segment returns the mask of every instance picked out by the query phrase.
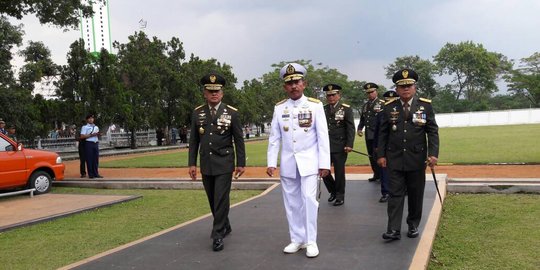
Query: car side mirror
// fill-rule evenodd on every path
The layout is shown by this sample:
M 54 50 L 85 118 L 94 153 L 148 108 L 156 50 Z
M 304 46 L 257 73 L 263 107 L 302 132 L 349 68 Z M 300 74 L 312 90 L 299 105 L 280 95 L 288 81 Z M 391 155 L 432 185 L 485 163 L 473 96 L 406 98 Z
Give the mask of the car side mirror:
M 18 151 L 22 151 L 23 149 L 23 144 L 21 143 L 17 143 L 17 149 Z

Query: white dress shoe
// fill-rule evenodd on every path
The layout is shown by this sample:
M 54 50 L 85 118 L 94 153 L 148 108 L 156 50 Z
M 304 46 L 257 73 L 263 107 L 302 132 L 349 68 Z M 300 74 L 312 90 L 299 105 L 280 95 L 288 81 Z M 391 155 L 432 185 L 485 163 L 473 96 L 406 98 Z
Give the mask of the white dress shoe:
M 319 255 L 319 251 L 318 247 L 316 243 L 311 243 L 313 244 L 307 244 L 306 246 L 307 250 L 306 252 L 306 256 L 310 258 L 317 257 Z
M 294 253 L 305 247 L 303 244 L 299 243 L 292 242 L 286 246 L 283 251 L 285 253 Z

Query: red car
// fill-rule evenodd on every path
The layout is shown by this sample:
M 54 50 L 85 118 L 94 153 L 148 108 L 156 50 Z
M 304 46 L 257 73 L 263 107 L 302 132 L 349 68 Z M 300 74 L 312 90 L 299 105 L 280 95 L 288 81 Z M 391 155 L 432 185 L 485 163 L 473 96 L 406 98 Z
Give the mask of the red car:
M 49 192 L 51 188 L 53 180 L 64 180 L 64 175 L 65 167 L 60 156 L 56 153 L 47 151 L 28 149 L 24 149 L 22 144 L 18 144 L 5 135 L 0 133 L 0 189 L 35 188 L 35 194 L 40 194 Z

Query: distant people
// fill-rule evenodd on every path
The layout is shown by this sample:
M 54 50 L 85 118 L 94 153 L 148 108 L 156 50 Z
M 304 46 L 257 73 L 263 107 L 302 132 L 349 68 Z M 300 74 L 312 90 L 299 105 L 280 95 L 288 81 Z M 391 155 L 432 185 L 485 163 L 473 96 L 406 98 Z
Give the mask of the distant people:
M 85 156 L 87 167 L 87 172 L 90 179 L 97 178 L 104 178 L 99 173 L 99 137 L 100 133 L 99 131 L 99 127 L 94 124 L 94 114 L 90 114 L 86 116 L 86 125 L 81 128 L 81 133 L 80 138 L 85 140 Z
M 4 127 L 6 127 L 6 123 L 1 119 L 0 120 L 0 133 L 5 134 L 3 135 L 7 135 L 8 133 L 6 128 Z
M 283 88 L 289 98 L 281 101 L 275 105 L 273 115 L 267 155 L 267 174 L 272 177 L 277 169 L 278 153 L 280 153 L 280 178 L 283 191 L 284 202 L 289 229 L 290 243 L 283 249 L 283 253 L 295 253 L 301 249 L 306 249 L 306 256 L 310 258 L 317 257 L 319 253 L 317 242 L 317 226 L 319 202 L 317 200 L 318 177 L 325 178 L 330 172 L 330 150 L 327 124 L 323 106 L 320 100 L 307 97 L 303 94 L 308 82 L 304 79 L 307 71 L 304 67 L 296 63 L 291 63 L 284 66 L 280 71 L 280 76 L 284 83 Z
M 16 142 L 17 141 L 16 134 L 16 129 L 15 125 L 10 125 L 7 130 L 7 136 L 12 139 L 12 140 Z
M 388 189 L 389 181 L 389 177 L 388 173 L 387 168 L 383 168 L 378 166 L 380 171 L 381 197 L 379 200 L 380 203 L 384 203 L 388 201 L 389 197 L 389 187 Z M 381 109 L 381 113 L 377 114 L 374 134 L 373 147 L 373 153 L 377 154 L 378 150 L 378 141 L 380 130 L 380 125 L 382 121 L 383 114 Z M 388 90 L 383 94 L 383 98 L 385 101 L 387 103 L 399 97 L 396 91 L 392 90 Z
M 75 138 L 78 143 L 78 151 L 80 162 L 80 177 L 82 178 L 86 177 L 86 167 L 85 169 L 86 164 L 85 149 L 85 144 L 86 140 L 82 138 L 81 137 L 81 129 L 77 129 L 76 129 Z M 86 125 L 86 121 L 82 120 L 81 124 L 81 128 L 85 125 Z
M 180 132 L 180 137 L 181 143 L 186 143 L 188 142 L 187 139 L 188 130 L 186 126 L 185 125 L 181 127 Z
M 374 83 L 366 83 L 363 87 L 368 99 L 366 103 L 362 107 L 359 126 L 358 124 L 357 132 L 359 136 L 363 136 L 362 130 L 365 126 L 365 140 L 367 151 L 368 151 L 370 164 L 373 172 L 373 177 L 368 179 L 370 182 L 380 180 L 380 170 L 377 164 L 373 150 L 373 137 L 375 128 L 376 116 L 381 110 L 384 104 L 383 100 L 378 99 L 378 95 L 377 90 L 380 87 Z
M 408 197 L 408 214 L 406 220 L 408 227 L 407 237 L 416 238 L 419 234 L 418 227 L 421 221 L 425 182 L 425 175 L 426 165 L 432 167 L 437 164 L 439 151 L 439 143 L 438 126 L 435 120 L 435 116 L 430 100 L 416 97 L 416 83 L 418 79 L 417 73 L 411 69 L 402 69 L 395 73 L 392 79 L 395 84 L 399 98 L 384 104 L 383 119 L 380 126 L 380 133 L 377 150 L 378 164 L 382 167 L 388 169 L 389 177 L 389 190 L 390 196 L 387 207 L 388 219 L 387 231 L 381 237 L 387 240 L 401 240 L 401 226 L 406 192 Z
M 340 102 L 341 96 L 340 90 L 343 88 L 336 84 L 328 84 L 323 87 L 323 91 L 325 91 L 328 104 L 324 106 L 328 127 L 330 146 L 330 152 L 331 162 L 334 167 L 335 178 L 330 174 L 323 179 L 326 187 L 330 194 L 328 202 L 334 202 L 333 206 L 339 206 L 344 204 L 345 188 L 346 183 L 345 172 L 345 165 L 348 155 L 348 153 L 352 151 L 354 143 L 355 131 L 354 117 L 352 109 L 350 105 Z
M 246 125 L 244 130 L 246 138 L 247 139 L 251 138 L 250 137 L 250 129 L 248 125 Z
M 200 155 L 200 171 L 202 175 L 202 180 L 214 220 L 211 235 L 213 240 L 212 249 L 217 252 L 224 249 L 224 238 L 231 233 L 232 229 L 228 216 L 230 207 L 230 193 L 233 171 L 236 179 L 244 173 L 246 163 L 244 142 L 239 114 L 235 108 L 222 102 L 223 96 L 223 88 L 226 82 L 222 76 L 216 73 L 208 73 L 200 81 L 203 86 L 203 94 L 207 104 L 196 107 L 192 113 L 188 163 L 189 167 L 189 174 L 192 180 L 197 180 L 197 156 Z M 235 167 L 235 156 L 236 158 L 236 170 Z
M 162 146 L 162 144 L 164 136 L 163 129 L 161 128 L 157 128 L 156 131 L 157 146 Z
M 175 127 L 174 126 L 171 130 L 171 143 L 174 145 L 178 144 L 177 143 L 177 139 L 178 129 Z

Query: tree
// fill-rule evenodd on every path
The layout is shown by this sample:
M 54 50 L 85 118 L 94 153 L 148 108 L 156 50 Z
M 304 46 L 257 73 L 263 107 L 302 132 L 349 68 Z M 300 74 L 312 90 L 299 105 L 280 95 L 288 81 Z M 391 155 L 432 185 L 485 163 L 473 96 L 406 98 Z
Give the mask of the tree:
M 455 44 L 447 43 L 434 58 L 441 75 L 445 74 L 454 76 L 453 81 L 455 83 L 456 101 L 463 95 L 466 99 L 474 102 L 484 100 L 498 90 L 495 82 L 498 77 L 511 69 L 511 64 L 503 54 L 487 51 L 482 44 L 475 44 L 471 41 Z
M 423 97 L 430 98 L 434 98 L 437 94 L 437 90 L 439 87 L 437 83 L 434 78 L 437 72 L 436 66 L 428 60 L 422 59 L 418 55 L 414 56 L 410 56 L 398 57 L 393 63 L 386 67 L 386 77 L 391 80 L 396 71 L 405 68 L 409 68 L 414 70 L 419 76 L 419 80 L 417 83 L 417 87 L 418 95 Z
M 521 59 L 521 68 L 512 71 L 504 78 L 508 82 L 509 91 L 511 91 L 518 95 L 526 96 L 534 107 L 540 107 L 540 53 L 536 52 L 528 57 Z
M 75 0 L 56 0 L 52 1 L 48 0 L 4 0 L 0 6 L 0 13 L 20 20 L 24 15 L 31 14 L 35 14 L 41 24 L 51 24 L 63 27 L 76 27 L 79 23 L 80 16 L 87 17 L 93 15 L 92 8 L 89 4 L 83 4 L 87 1 Z
M 94 96 L 91 90 L 91 86 L 92 82 L 91 77 L 94 72 L 94 67 L 92 63 L 92 56 L 84 47 L 84 41 L 81 39 L 70 44 L 70 50 L 67 55 L 67 65 L 60 67 L 59 80 L 54 84 L 57 88 L 57 95 L 64 103 L 64 107 L 65 115 L 69 116 L 68 123 L 79 123 L 86 114 L 90 113 L 90 106 L 93 102 Z

